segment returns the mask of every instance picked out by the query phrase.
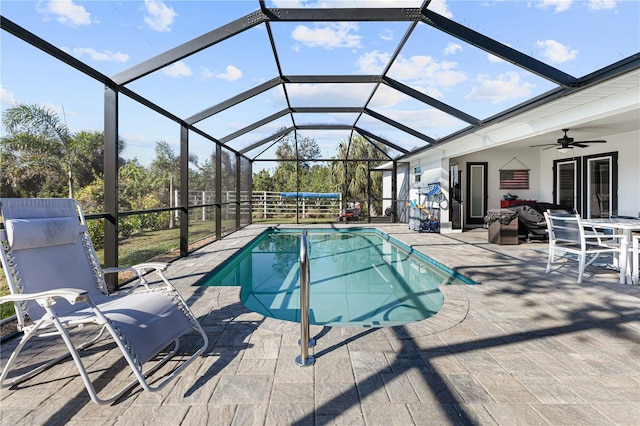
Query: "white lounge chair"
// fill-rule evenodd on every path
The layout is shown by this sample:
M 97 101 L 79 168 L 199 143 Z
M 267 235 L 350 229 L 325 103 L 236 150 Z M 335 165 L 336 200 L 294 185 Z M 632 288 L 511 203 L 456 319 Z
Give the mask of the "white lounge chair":
M 0 298 L 0 303 L 13 302 L 16 309 L 19 330 L 25 333 L 4 367 L 0 377 L 0 385 L 9 386 L 22 382 L 71 355 L 90 396 L 95 403 L 104 404 L 113 402 L 138 383 L 147 391 L 156 391 L 162 388 L 205 350 L 209 343 L 206 334 L 182 298 L 162 273 L 167 265 L 163 263 L 147 263 L 128 268 L 101 268 L 88 232 L 82 210 L 73 199 L 0 199 L 0 210 L 4 224 L 0 237 L 2 248 L 1 259 L 11 294 Z M 124 388 L 105 398 L 98 397 L 79 352 L 94 344 L 105 331 L 110 334 L 133 372 L 135 379 Z M 59 335 L 67 346 L 69 353 L 38 366 L 30 371 L 8 379 L 20 352 L 31 337 Z M 166 374 L 153 380 L 148 377 L 177 353 L 181 337 L 194 331 L 201 335 L 204 343 L 192 355 Z M 131 291 L 108 295 L 104 274 L 117 272 L 129 269 L 138 275 L 137 285 Z M 90 340 L 78 345 L 74 344 L 70 330 L 75 327 L 85 327 L 96 325 L 96 335 Z M 147 271 L 155 271 L 161 280 L 158 284 L 149 285 L 144 275 Z
M 578 256 L 579 273 L 577 283 L 581 283 L 585 268 L 596 260 L 600 254 L 612 253 L 619 258 L 621 274 L 626 270 L 627 246 L 626 237 L 620 235 L 602 234 L 591 228 L 584 228 L 579 214 L 556 213 L 547 210 L 544 214 L 547 225 L 549 238 L 549 252 L 546 273 L 550 272 L 552 264 L 556 256 L 562 256 L 566 253 L 572 253 Z

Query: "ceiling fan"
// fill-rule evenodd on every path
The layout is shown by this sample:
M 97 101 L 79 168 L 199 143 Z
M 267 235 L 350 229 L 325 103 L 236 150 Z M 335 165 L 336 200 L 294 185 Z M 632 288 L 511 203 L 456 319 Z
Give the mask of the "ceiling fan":
M 586 144 L 597 143 L 606 143 L 605 140 L 576 141 L 572 137 L 568 137 L 567 133 L 570 129 L 562 129 L 565 135 L 561 138 L 557 139 L 557 143 L 536 145 L 530 147 L 536 147 L 547 146 L 543 150 L 549 149 L 555 147 L 562 152 L 567 152 L 575 147 L 585 148 L 589 146 Z

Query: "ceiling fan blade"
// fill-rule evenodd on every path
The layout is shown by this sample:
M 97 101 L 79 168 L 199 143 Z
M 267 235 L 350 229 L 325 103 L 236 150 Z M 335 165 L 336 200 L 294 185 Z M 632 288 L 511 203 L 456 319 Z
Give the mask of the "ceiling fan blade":
M 585 145 L 581 142 L 575 142 L 571 144 L 570 143 L 570 147 L 576 147 L 585 148 L 589 146 L 587 145 Z
M 535 147 L 550 146 L 555 146 L 558 144 L 554 143 L 552 144 L 544 144 L 529 146 L 531 147 Z
M 542 151 L 554 148 L 554 146 L 555 148 L 557 144 L 553 144 L 552 146 L 548 146 L 547 148 L 544 148 L 540 151 Z M 559 148 L 561 148 L 561 146 L 556 147 Z
M 574 142 L 574 144 L 577 143 L 587 144 L 590 143 L 605 143 L 608 141 L 604 140 L 587 140 L 583 141 L 578 141 Z

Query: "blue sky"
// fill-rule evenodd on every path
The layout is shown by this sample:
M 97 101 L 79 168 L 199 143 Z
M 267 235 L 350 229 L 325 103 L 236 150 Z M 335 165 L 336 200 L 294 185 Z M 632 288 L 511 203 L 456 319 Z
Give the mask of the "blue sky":
M 1 14 L 103 73 L 110 76 L 259 9 L 258 1 L 1 1 Z M 467 1 L 433 0 L 428 8 L 578 78 L 640 51 L 640 1 L 593 0 Z M 388 73 L 392 78 L 482 120 L 554 88 L 554 84 L 420 22 Z M 130 88 L 178 116 L 187 117 L 278 76 L 264 23 L 130 84 Z M 410 25 L 406 22 L 337 22 L 329 23 L 295 22 L 270 24 L 284 75 L 339 74 L 380 74 Z M 36 103 L 62 114 L 71 130 L 103 130 L 103 89 L 100 84 L 60 64 L 4 31 L 1 35 L 0 95 L 2 111 L 17 103 Z M 175 124 L 127 99 L 121 99 L 120 137 L 125 141 L 125 156 L 145 164 L 152 159 L 155 141 L 164 140 L 178 148 L 179 129 Z M 384 86 L 373 95 L 368 107 L 433 138 L 444 137 L 467 124 Z M 286 108 L 283 89 L 277 87 L 197 124 L 219 139 Z M 293 106 L 362 106 L 372 93 L 373 84 L 336 85 L 289 84 L 286 90 Z M 267 1 L 268 7 L 419 7 L 422 1 Z M 425 142 L 402 133 L 375 118 L 364 116 L 358 125 L 409 150 Z M 238 150 L 274 133 L 279 126 L 291 127 L 291 118 L 285 117 L 228 143 Z M 296 124 L 319 123 L 353 124 L 356 114 L 295 114 Z M 301 133 L 319 141 L 325 159 L 334 155 L 335 142 L 348 138 L 348 132 L 306 132 Z M 210 142 L 192 135 L 192 150 L 202 161 L 213 152 Z M 265 147 L 249 152 L 254 157 Z M 273 147 L 262 156 L 273 155 Z

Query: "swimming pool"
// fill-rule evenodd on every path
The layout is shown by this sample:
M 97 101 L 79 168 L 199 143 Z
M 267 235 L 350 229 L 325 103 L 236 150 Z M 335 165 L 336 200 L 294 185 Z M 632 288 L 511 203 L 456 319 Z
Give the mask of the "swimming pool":
M 444 303 L 438 285 L 473 284 L 473 282 L 375 229 L 308 229 L 310 276 L 310 323 L 318 325 L 371 327 L 399 325 L 418 321 L 435 315 Z M 299 275 L 300 229 L 269 229 L 209 275 L 202 284 L 208 286 L 241 286 L 241 302 L 249 309 L 267 316 L 284 320 L 299 322 Z

